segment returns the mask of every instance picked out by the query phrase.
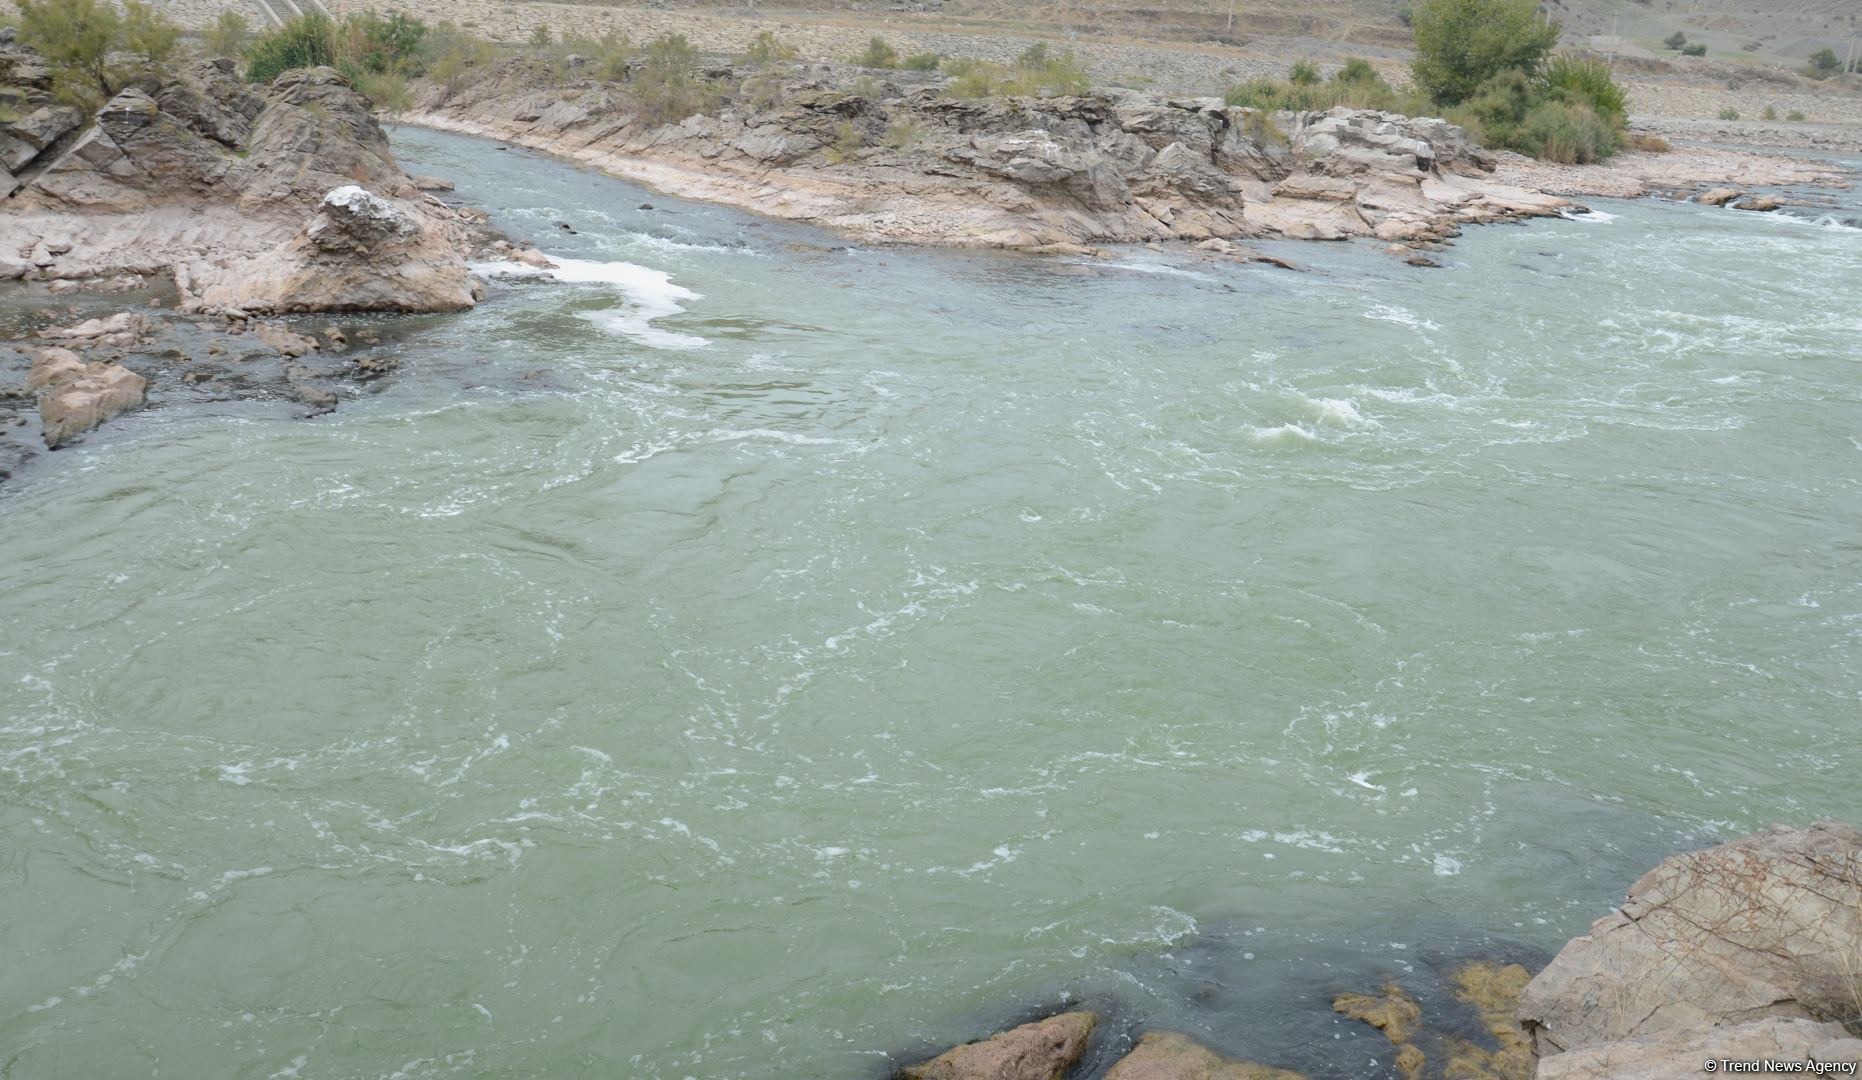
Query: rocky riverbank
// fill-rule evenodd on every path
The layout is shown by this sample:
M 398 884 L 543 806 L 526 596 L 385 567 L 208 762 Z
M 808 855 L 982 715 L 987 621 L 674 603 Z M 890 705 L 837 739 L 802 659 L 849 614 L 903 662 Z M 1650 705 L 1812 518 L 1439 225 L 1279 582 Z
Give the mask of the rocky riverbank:
M 1324 240 L 1371 236 L 1392 243 L 1431 244 L 1453 236 L 1466 224 L 1558 214 L 1570 203 L 1494 180 L 1492 158 L 1446 121 L 1359 110 L 1269 115 L 1209 98 L 1176 98 L 1117 88 L 1059 97 L 957 97 L 948 92 L 948 79 L 932 73 L 874 72 L 826 65 L 722 66 L 703 73 L 711 85 L 730 88 L 723 103 L 674 123 L 657 124 L 618 86 L 583 77 L 561 86 L 539 86 L 517 62 L 463 90 L 430 83 L 419 88 L 409 122 L 508 141 L 589 164 L 664 191 L 835 228 L 865 242 L 1073 251 L 1092 244 L 1185 241 L 1214 247 L 1261 236 Z
M 1332 1010 L 1377 1029 L 1395 1047 L 1395 1068 L 1405 1080 L 1442 1076 L 1462 1080 L 1674 1080 L 1701 1075 L 1704 1062 L 1726 1060 L 1845 1064 L 1852 1076 L 1862 1062 L 1862 830 L 1827 819 L 1803 830 L 1780 827 L 1722 845 L 1670 857 L 1630 887 L 1626 902 L 1569 943 L 1536 977 L 1517 964 L 1467 962 L 1450 973 L 1453 1000 L 1475 1023 L 1446 1023 L 1399 983 L 1334 998 Z M 898 1069 L 897 1080 L 1063 1080 L 1085 1058 L 1103 1018 L 1077 1010 L 1030 1023 Z M 1125 1040 L 1104 1080 L 1302 1080 L 1302 1074 L 1265 1063 L 1231 1060 L 1179 1033 L 1154 1030 Z

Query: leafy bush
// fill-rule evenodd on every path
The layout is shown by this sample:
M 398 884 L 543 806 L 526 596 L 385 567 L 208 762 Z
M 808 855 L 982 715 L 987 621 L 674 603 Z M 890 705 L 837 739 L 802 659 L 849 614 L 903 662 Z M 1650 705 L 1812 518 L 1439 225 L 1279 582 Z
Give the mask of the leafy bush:
M 1718 114 L 1719 119 L 1727 121 L 1733 121 L 1740 119 L 1740 114 L 1735 108 L 1727 107 L 1720 110 Z
M 909 55 L 900 63 L 900 67 L 906 70 L 922 72 L 930 72 L 938 70 L 942 59 L 937 53 L 929 52 Z
M 1587 105 L 1555 98 L 1538 102 L 1527 113 L 1510 138 L 1509 147 L 1539 159 L 1566 164 L 1586 164 L 1605 159 L 1619 147 L 1618 131 L 1609 121 Z
M 1414 12 L 1415 59 L 1413 66 L 1414 82 L 1440 104 L 1455 105 L 1470 99 L 1482 84 L 1504 70 L 1520 70 L 1529 76 L 1537 74 L 1560 35 L 1558 24 L 1540 19 L 1537 0 L 1421 0 Z
M 435 25 L 424 40 L 424 72 L 427 78 L 441 85 L 449 99 L 466 86 L 483 78 L 489 72 L 497 53 L 490 44 L 460 29 L 448 20 Z
M 744 54 L 745 61 L 755 67 L 767 67 L 777 62 L 795 59 L 798 54 L 797 50 L 783 42 L 770 30 L 762 30 L 752 39 Z
M 1599 61 L 1561 54 L 1553 59 L 1546 71 L 1546 82 L 1552 98 L 1570 103 L 1587 105 L 1599 116 L 1619 129 L 1627 124 L 1627 94 L 1613 79 L 1610 70 Z
M 1540 159 L 1569 164 L 1589 163 L 1606 158 L 1620 147 L 1623 136 L 1621 102 L 1615 94 L 1599 93 L 1582 78 L 1569 78 L 1562 88 L 1530 77 L 1516 69 L 1504 71 L 1484 82 L 1475 95 L 1451 114 L 1452 118 L 1472 130 L 1483 144 L 1511 149 Z M 1602 110 L 1593 100 L 1603 102 Z
M 116 54 L 128 53 L 146 64 L 160 64 L 172 55 L 179 40 L 180 28 L 149 6 L 136 0 L 124 0 L 121 13 L 109 0 L 19 0 L 19 36 L 22 42 L 40 52 L 52 73 L 55 93 L 63 101 L 86 108 L 95 108 L 114 95 L 136 74 L 136 67 L 115 63 Z
M 1696 43 L 1692 43 L 1683 47 L 1681 51 L 1683 56 L 1696 57 L 1704 57 L 1707 52 L 1707 48 L 1704 44 Z
M 869 41 L 864 51 L 852 58 L 852 63 L 862 67 L 890 69 L 898 66 L 898 54 L 888 43 L 878 36 L 874 36 Z
M 239 57 L 244 51 L 245 45 L 250 35 L 250 23 L 241 13 L 230 8 L 221 12 L 216 21 L 203 35 L 205 43 L 210 53 L 217 57 Z
M 333 23 L 324 16 L 315 12 L 293 19 L 257 39 L 248 50 L 247 79 L 255 83 L 268 84 L 285 71 L 299 68 L 332 65 L 335 60 L 333 45 Z
M 1318 84 L 1320 80 L 1320 75 L 1316 66 L 1310 60 L 1302 59 L 1293 64 L 1289 70 L 1287 81 L 1296 86 L 1309 86 Z
M 1347 58 L 1341 68 L 1333 74 L 1332 80 L 1341 83 L 1382 82 L 1381 77 L 1369 61 L 1361 58 Z
M 1821 80 L 1836 74 L 1843 66 L 1831 48 L 1825 47 L 1810 57 L 1805 73 L 1813 78 Z
M 392 115 L 404 112 L 412 107 L 412 97 L 406 76 L 397 71 L 374 72 L 363 70 L 352 78 L 352 87 L 378 107 Z

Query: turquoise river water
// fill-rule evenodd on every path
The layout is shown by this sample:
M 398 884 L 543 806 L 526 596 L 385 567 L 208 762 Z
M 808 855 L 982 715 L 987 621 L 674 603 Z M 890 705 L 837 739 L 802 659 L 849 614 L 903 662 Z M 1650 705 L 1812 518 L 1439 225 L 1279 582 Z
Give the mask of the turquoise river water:
M 1331 994 L 1396 979 L 1439 1001 L 1442 966 L 1474 954 L 1541 962 L 1663 854 L 1779 822 L 1862 815 L 1862 233 L 1835 222 L 1650 203 L 1467 235 L 1428 271 L 1362 246 L 1285 246 L 1301 273 L 1136 249 L 1098 263 L 849 247 L 814 231 L 660 197 L 538 156 L 429 132 L 397 132 L 402 157 L 565 261 L 559 283 L 507 279 L 471 314 L 368 322 L 395 338 L 401 374 L 314 421 L 262 402 L 145 411 L 25 470 L 0 495 L 0 1077 L 591 1077 L 873 1080 L 901 1061 L 1076 1000 L 1108 1017 L 1090 1074 L 1135 1031 L 1174 1027 L 1227 1051 L 1326 1077 L 1392 1075 L 1388 1043 L 1329 1011 Z

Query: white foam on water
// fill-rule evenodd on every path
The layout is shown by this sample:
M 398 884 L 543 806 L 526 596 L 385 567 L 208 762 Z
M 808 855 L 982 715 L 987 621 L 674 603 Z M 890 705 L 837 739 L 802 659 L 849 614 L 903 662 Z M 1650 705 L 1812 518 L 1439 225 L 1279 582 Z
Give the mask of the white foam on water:
M 1362 415 L 1352 399 L 1314 398 L 1301 395 L 1304 404 L 1312 419 L 1319 424 L 1361 430 L 1379 426 L 1377 422 Z
M 1287 447 L 1317 442 L 1317 434 L 1298 423 L 1287 423 L 1267 428 L 1256 427 L 1251 429 L 1251 437 L 1257 443 L 1265 445 Z
M 1561 211 L 1560 216 L 1568 220 L 1601 224 L 1606 224 L 1618 220 L 1618 215 L 1592 209 L 1581 211 Z
M 556 266 L 551 270 L 506 262 L 473 264 L 472 270 L 481 276 L 536 277 L 572 284 L 606 285 L 621 293 L 624 302 L 619 309 L 579 313 L 581 317 L 601 327 L 653 348 L 673 350 L 698 349 L 710 344 L 704 337 L 661 330 L 651 325 L 653 320 L 685 312 L 684 302 L 702 299 L 701 295 L 672 282 L 670 273 L 622 261 L 607 262 L 551 257 Z
M 1440 329 L 1439 325 L 1432 321 L 1418 316 L 1406 309 L 1385 303 L 1374 303 L 1371 308 L 1363 313 L 1365 318 L 1393 323 L 1417 329 L 1436 330 Z

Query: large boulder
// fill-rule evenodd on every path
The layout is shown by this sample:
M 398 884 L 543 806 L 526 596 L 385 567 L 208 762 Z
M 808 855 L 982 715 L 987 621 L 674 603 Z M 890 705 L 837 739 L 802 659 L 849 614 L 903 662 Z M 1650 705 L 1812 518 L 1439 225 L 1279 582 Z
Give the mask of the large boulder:
M 187 302 L 191 308 L 209 310 L 267 311 L 276 313 L 371 310 L 435 312 L 462 310 L 474 306 L 479 291 L 461 254 L 442 229 L 405 204 L 376 195 L 354 184 L 327 191 L 319 210 L 296 236 L 265 255 L 238 262 L 223 261 L 191 268 L 187 278 L 195 295 Z
M 85 363 L 74 353 L 64 348 L 41 349 L 27 378 L 27 388 L 40 393 L 40 410 L 46 445 L 54 450 L 70 443 L 80 435 L 123 413 L 140 407 L 146 402 L 146 378 L 115 363 Z
M 1300 1074 L 1249 1062 L 1227 1059 L 1182 1034 L 1173 1032 L 1154 1032 L 1145 1035 L 1134 1049 L 1108 1072 L 1105 1080 L 1305 1080 Z
M 1649 1035 L 1597 1045 L 1549 1057 L 1540 1063 L 1536 1080 L 1698 1080 L 1706 1073 L 1733 1071 L 1726 1062 L 1835 1063 L 1862 1061 L 1862 1041 L 1850 1036 L 1840 1024 L 1776 1018 L 1724 1027 Z M 1808 1067 L 1800 1071 L 1815 1075 Z
M 1862 942 L 1862 830 L 1826 819 L 1805 830 L 1780 827 L 1719 846 L 1670 857 L 1634 884 L 1623 907 L 1593 924 L 1588 935 L 1573 939 L 1526 988 L 1519 1014 L 1541 1057 L 1633 1038 L 1776 1018 L 1822 1021 L 1854 1015 Z
M 1006 1031 L 979 1042 L 964 1044 L 927 1061 L 907 1067 L 900 1072 L 901 1080 L 1058 1080 L 1083 1054 L 1098 1019 L 1094 1013 L 1082 1011 L 1062 1014 Z

